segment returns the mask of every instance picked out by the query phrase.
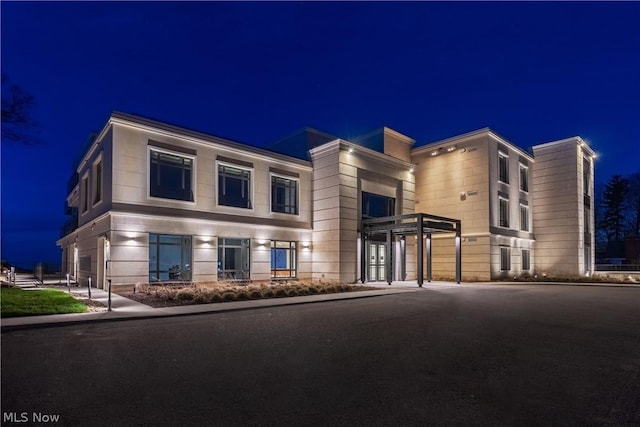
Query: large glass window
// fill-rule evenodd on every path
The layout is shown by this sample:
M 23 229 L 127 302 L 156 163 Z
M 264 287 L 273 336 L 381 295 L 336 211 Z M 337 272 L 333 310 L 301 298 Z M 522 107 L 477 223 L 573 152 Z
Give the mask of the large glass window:
M 292 214 L 298 214 L 297 197 L 297 180 L 273 175 L 271 177 L 271 208 L 272 212 L 276 212 Z
M 102 160 L 101 160 L 94 164 L 93 172 L 94 192 L 94 196 L 93 203 L 96 204 L 102 200 L 103 174 L 102 164 Z
M 500 270 L 503 271 L 509 271 L 511 268 L 511 263 L 510 259 L 511 255 L 510 251 L 511 252 L 509 247 L 503 247 L 500 247 Z
M 375 194 L 366 192 L 361 192 L 362 202 L 362 218 L 366 219 L 369 218 L 375 218 L 395 215 L 395 199 L 390 197 Z
M 501 197 L 499 199 L 499 225 L 502 227 L 509 227 L 509 200 Z
M 588 158 L 583 158 L 583 194 L 586 195 L 590 195 L 590 180 L 591 182 L 590 173 L 591 165 L 590 160 L 586 159 Z
M 218 164 L 218 204 L 220 205 L 251 209 L 252 205 L 251 198 L 251 170 L 229 165 Z
M 295 278 L 297 275 L 297 259 L 296 242 L 282 241 L 271 241 L 271 278 Z
M 520 205 L 520 230 L 525 231 L 529 231 L 529 210 L 528 206 L 522 205 Z
M 504 183 L 509 183 L 508 162 L 508 157 L 505 153 L 499 152 L 499 180 Z
M 150 196 L 155 197 L 187 201 L 194 201 L 192 186 L 193 159 L 188 157 L 151 150 L 150 155 Z
M 530 191 L 529 190 L 528 167 L 524 166 L 525 165 L 520 165 L 520 190 L 526 192 Z
M 218 280 L 238 280 L 250 278 L 250 239 L 228 238 L 218 238 Z
M 192 261 L 192 240 L 191 236 L 181 235 L 172 235 L 149 233 L 149 282 L 170 281 L 190 281 L 192 276 L 191 267 Z
M 524 249 L 522 251 L 522 270 L 525 271 L 530 270 L 530 250 Z

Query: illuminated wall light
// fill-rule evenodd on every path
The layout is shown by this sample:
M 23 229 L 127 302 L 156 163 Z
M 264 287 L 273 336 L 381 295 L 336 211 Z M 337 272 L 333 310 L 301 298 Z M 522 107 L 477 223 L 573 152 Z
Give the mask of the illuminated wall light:
M 309 250 L 310 248 L 310 243 L 305 241 L 306 242 L 301 242 L 301 248 L 304 250 Z
M 353 153 L 354 151 L 354 149 L 353 148 L 349 148 L 348 151 L 349 153 Z
M 414 168 L 410 168 L 409 171 L 410 173 L 414 173 Z
M 438 153 L 437 149 L 435 152 L 434 150 L 431 154 L 431 156 L 436 156 Z
M 451 146 L 447 148 L 447 152 L 452 152 L 456 150 L 456 146 L 454 145 L 455 146 Z
M 592 158 L 594 161 L 597 157 L 597 154 L 594 153 L 592 156 Z

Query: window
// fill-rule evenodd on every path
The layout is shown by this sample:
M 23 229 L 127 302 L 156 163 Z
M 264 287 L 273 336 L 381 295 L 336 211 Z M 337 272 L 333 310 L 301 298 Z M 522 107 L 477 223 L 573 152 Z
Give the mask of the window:
M 93 204 L 96 204 L 102 200 L 103 180 L 103 176 L 102 161 L 101 159 L 95 163 L 93 169 L 93 192 L 94 196 L 93 200 Z
M 499 225 L 502 227 L 509 227 L 509 200 L 501 197 L 499 199 Z
M 82 196 L 82 213 L 87 212 L 88 208 L 89 192 L 89 186 L 88 184 L 89 180 L 88 175 L 85 175 L 82 179 L 81 198 Z
M 366 219 L 369 218 L 375 218 L 395 215 L 395 199 L 390 197 L 364 192 L 361 193 L 362 201 L 362 217 Z
M 522 269 L 523 271 L 528 270 L 530 270 L 530 250 L 526 249 L 522 249 Z
M 525 231 L 529 231 L 529 210 L 528 206 L 522 205 L 520 205 L 520 230 Z
M 295 278 L 297 275 L 297 259 L 296 242 L 280 241 L 271 241 L 271 278 Z
M 192 176 L 194 159 L 174 154 L 152 150 L 150 152 L 150 196 L 185 201 L 194 201 L 192 186 Z
M 220 164 L 218 166 L 218 201 L 219 205 L 229 206 L 233 207 L 251 209 L 251 170 L 245 169 L 239 167 Z
M 588 196 L 589 194 L 590 196 L 590 172 L 591 164 L 589 159 L 585 158 L 583 158 L 583 194 Z
M 191 271 L 192 247 L 192 240 L 191 236 L 181 235 L 172 235 L 149 233 L 149 282 L 174 281 L 190 281 L 192 276 Z
M 227 280 L 250 279 L 250 239 L 228 238 L 218 238 L 218 280 Z
M 271 177 L 271 208 L 272 212 L 277 212 L 291 214 L 298 214 L 297 197 L 297 180 L 273 175 Z
M 584 205 L 583 213 L 584 219 L 583 217 L 584 227 L 584 233 L 590 233 L 590 228 L 591 230 L 590 224 L 591 222 L 590 207 L 586 205 Z
M 508 157 L 505 153 L 499 152 L 499 180 L 504 183 L 509 183 L 508 164 Z
M 526 192 L 530 191 L 529 190 L 528 179 L 528 167 L 524 166 L 525 165 L 520 165 L 519 172 L 520 170 L 520 190 Z
M 510 262 L 510 247 L 506 247 L 502 246 L 504 247 L 500 247 L 500 270 L 503 271 L 508 271 L 511 269 Z

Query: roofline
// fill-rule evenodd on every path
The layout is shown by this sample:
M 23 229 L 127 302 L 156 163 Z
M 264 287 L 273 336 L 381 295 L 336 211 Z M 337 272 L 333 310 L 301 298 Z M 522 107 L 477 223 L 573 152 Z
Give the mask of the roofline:
M 146 118 L 117 111 L 113 111 L 106 123 L 92 145 L 83 157 L 77 168 L 78 173 L 91 156 L 109 129 L 115 124 L 122 124 L 130 126 L 143 128 L 155 132 L 162 131 L 173 136 L 190 139 L 193 142 L 208 145 L 214 144 L 221 145 L 228 149 L 234 150 L 246 155 L 248 153 L 269 160 L 282 160 L 303 167 L 311 169 L 312 165 L 309 161 L 271 151 L 253 146 L 232 141 L 227 139 L 204 133 Z
M 365 134 L 351 138 L 350 139 L 354 141 L 359 141 L 370 137 L 377 134 L 388 134 L 394 137 L 399 139 L 403 142 L 413 145 L 416 143 L 415 139 L 409 137 L 403 134 L 388 127 L 384 126 L 384 127 L 373 130 Z
M 312 156 L 337 147 L 341 150 L 348 151 L 353 150 L 354 154 L 362 153 L 374 161 L 396 167 L 400 167 L 407 170 L 414 169 L 418 165 L 415 163 L 405 161 L 363 146 L 343 139 L 337 139 L 314 148 L 309 151 Z
M 596 155 L 595 151 L 591 148 L 587 142 L 579 136 L 573 136 L 565 139 L 553 141 L 535 145 L 532 147 L 533 149 L 544 148 L 568 143 L 572 142 L 577 144 L 581 146 L 583 150 L 585 150 L 589 155 L 594 156 Z
M 420 154 L 424 151 L 432 150 L 435 147 L 446 145 L 456 142 L 460 142 L 464 140 L 480 136 L 488 136 L 503 144 L 507 145 L 514 150 L 531 161 L 534 161 L 534 157 L 529 153 L 488 127 L 479 129 L 456 136 L 451 137 L 431 143 L 426 144 L 415 148 L 411 151 L 411 155 Z

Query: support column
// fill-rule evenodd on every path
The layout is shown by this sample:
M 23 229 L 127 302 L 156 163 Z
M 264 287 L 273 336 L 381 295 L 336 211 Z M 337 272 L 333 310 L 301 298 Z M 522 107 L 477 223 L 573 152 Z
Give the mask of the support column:
M 361 279 L 361 283 L 364 284 L 366 280 L 366 268 L 367 258 L 366 249 L 367 245 L 366 238 L 366 233 L 364 232 L 364 228 L 363 226 L 363 230 L 361 233 L 361 258 L 360 262 L 361 264 L 360 269 Z
M 432 234 L 427 232 L 426 239 L 427 263 L 427 281 L 430 283 L 432 280 Z
M 423 229 L 423 218 L 421 214 L 419 214 L 417 220 L 417 232 L 416 236 L 417 252 L 417 263 L 416 267 L 417 273 L 417 282 L 419 287 L 422 287 L 424 279 L 423 275 L 424 255 L 423 250 L 424 246 Z
M 461 282 L 461 222 L 457 220 L 456 225 L 456 236 L 455 240 L 456 248 L 456 281 L 459 285 Z
M 385 257 L 385 273 L 387 280 L 388 285 L 391 285 L 392 281 L 392 262 L 391 258 L 392 250 L 392 231 L 387 229 L 386 234 Z

